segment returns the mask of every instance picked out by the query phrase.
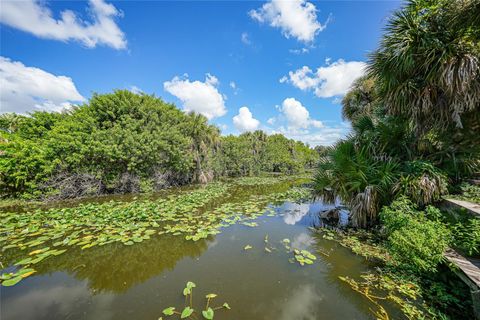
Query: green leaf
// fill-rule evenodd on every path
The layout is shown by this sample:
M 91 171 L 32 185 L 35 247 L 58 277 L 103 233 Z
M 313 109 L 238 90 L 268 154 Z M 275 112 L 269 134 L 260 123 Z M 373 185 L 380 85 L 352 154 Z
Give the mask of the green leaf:
M 216 295 L 218 294 L 211 293 L 209 294 L 207 294 L 206 297 L 208 299 L 212 299 L 218 296 Z
M 247 250 L 252 249 L 252 246 L 250 245 L 246 245 L 244 248 L 244 250 Z
M 175 310 L 175 307 L 170 307 L 165 309 L 161 312 L 165 315 L 170 316 L 168 315 L 173 315 Z
M 184 319 L 189 317 L 194 311 L 194 309 L 193 309 L 188 306 L 182 311 L 181 315 L 181 319 Z
M 13 286 L 19 282 L 23 279 L 22 276 L 17 276 L 17 277 L 7 280 L 3 281 L 2 284 L 2 285 L 7 287 L 9 286 Z
M 186 285 L 187 288 L 191 289 L 196 287 L 196 284 L 190 281 L 188 281 Z
M 223 305 L 223 307 L 230 310 L 231 308 L 227 302 L 226 301 Z
M 213 309 L 209 307 L 207 310 L 202 311 L 202 314 L 204 318 L 210 320 L 214 318 L 214 311 Z

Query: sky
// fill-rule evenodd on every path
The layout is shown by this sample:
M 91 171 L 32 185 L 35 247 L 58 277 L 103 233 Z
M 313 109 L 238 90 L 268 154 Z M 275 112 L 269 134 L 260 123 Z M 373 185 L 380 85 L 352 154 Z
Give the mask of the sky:
M 194 111 L 203 114 L 225 134 L 234 134 L 261 129 L 271 134 L 280 133 L 313 146 L 331 144 L 348 134 L 351 125 L 341 118 L 341 99 L 356 78 L 364 74 L 368 55 L 377 47 L 389 16 L 403 4 L 398 1 L 310 1 L 300 0 L 278 1 L 110 1 L 104 0 L 70 1 L 0 0 L 0 113 L 11 112 L 26 114 L 36 110 L 61 111 L 74 105 L 87 102 L 93 93 L 109 93 L 119 89 L 155 95 L 187 112 Z

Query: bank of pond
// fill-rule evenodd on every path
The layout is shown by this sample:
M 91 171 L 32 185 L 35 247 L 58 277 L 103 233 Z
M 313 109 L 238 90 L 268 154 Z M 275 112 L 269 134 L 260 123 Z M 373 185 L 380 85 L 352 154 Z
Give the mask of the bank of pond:
M 422 298 L 421 289 L 415 282 L 393 276 L 381 268 L 387 255 L 382 249 L 374 246 L 366 234 L 340 235 L 327 226 L 319 214 L 335 207 L 312 199 L 306 177 L 284 176 L 260 178 L 241 178 L 199 187 L 176 188 L 149 195 L 104 197 L 66 203 L 61 202 L 39 207 L 20 206 L 3 209 L 0 213 L 1 277 L 1 316 L 3 320 L 18 319 L 286 319 L 416 319 L 437 317 L 436 311 Z M 460 309 L 452 312 L 452 317 L 470 316 Z M 346 222 L 346 212 L 339 211 L 339 225 Z

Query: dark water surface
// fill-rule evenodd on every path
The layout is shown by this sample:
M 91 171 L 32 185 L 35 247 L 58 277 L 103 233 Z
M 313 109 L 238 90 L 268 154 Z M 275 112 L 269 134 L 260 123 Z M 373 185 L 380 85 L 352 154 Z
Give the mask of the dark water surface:
M 196 242 L 184 240 L 182 236 L 162 235 L 132 246 L 125 246 L 119 243 L 95 247 L 85 250 L 75 248 L 62 255 L 47 260 L 37 265 L 37 273 L 12 287 L 1 287 L 1 320 L 37 319 L 158 319 L 166 307 L 174 306 L 178 309 L 183 309 L 184 299 L 182 291 L 187 281 L 194 281 L 197 286 L 193 292 L 193 306 L 199 310 L 205 306 L 205 294 L 218 293 L 212 304 L 217 307 L 228 301 L 232 310 L 216 310 L 215 319 L 275 319 L 282 320 L 325 319 L 374 319 L 368 301 L 340 280 L 338 276 L 356 277 L 370 268 L 364 261 L 336 243 L 325 239 L 310 227 L 323 224 L 318 217 L 318 212 L 326 207 L 317 201 L 299 204 L 286 202 L 275 206 L 277 216 L 262 215 L 256 220 L 258 227 L 235 225 L 224 228 L 220 234 Z M 293 256 L 280 241 L 286 238 L 290 239 L 292 248 L 306 249 L 315 254 L 318 259 L 311 265 L 302 266 L 289 261 Z M 234 195 L 236 199 L 275 189 L 269 186 L 264 188 L 240 187 Z M 232 199 L 222 199 L 209 205 L 213 207 Z M 398 311 L 387 305 L 393 319 Z M 270 253 L 265 251 L 265 238 L 267 234 Z M 178 319 L 180 316 L 162 317 L 166 319 Z M 252 246 L 251 250 L 243 250 L 246 245 Z

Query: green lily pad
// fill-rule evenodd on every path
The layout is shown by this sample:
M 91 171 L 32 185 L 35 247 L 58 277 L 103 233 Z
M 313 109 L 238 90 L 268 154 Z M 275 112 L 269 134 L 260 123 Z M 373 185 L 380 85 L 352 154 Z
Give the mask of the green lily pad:
M 22 276 L 17 276 L 11 279 L 7 280 L 6 280 L 2 282 L 2 286 L 8 287 L 9 286 L 13 286 L 19 282 L 23 279 Z
M 202 314 L 205 319 L 212 320 L 214 317 L 214 311 L 213 309 L 209 307 L 207 310 L 202 311 Z
M 165 315 L 170 316 L 168 315 L 173 315 L 175 310 L 175 307 L 170 307 L 165 309 L 161 312 Z
M 183 319 L 187 318 L 192 315 L 192 314 L 194 311 L 194 309 L 193 309 L 188 306 L 186 307 L 185 307 L 181 314 L 181 319 Z

